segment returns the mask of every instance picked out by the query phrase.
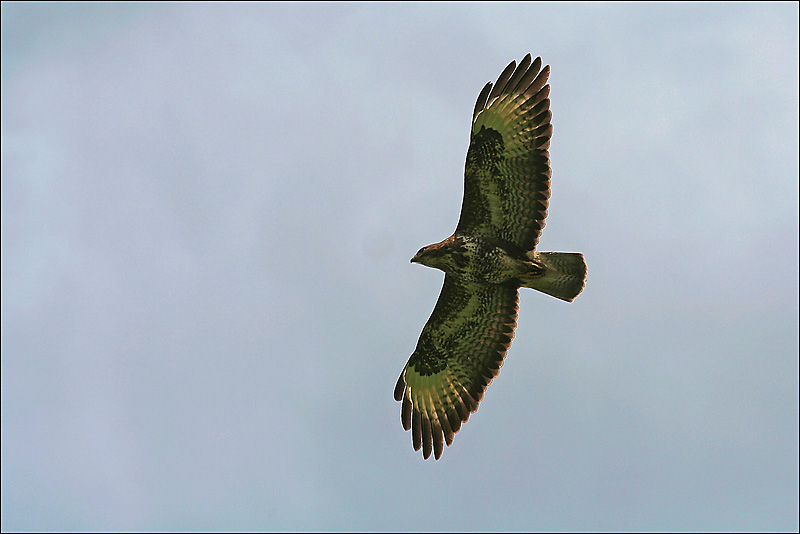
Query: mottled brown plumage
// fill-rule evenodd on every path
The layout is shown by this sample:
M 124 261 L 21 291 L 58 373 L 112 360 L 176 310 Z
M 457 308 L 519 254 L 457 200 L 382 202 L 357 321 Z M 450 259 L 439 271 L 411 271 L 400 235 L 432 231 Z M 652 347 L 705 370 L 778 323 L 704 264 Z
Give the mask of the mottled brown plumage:
M 518 66 L 512 61 L 494 84 L 488 83 L 480 93 L 474 110 L 470 142 L 466 160 L 464 193 L 460 218 L 454 234 L 444 241 L 422 248 L 411 261 L 443 270 L 447 274 L 438 301 L 395 388 L 394 398 L 402 402 L 401 417 L 404 430 L 412 430 L 412 442 L 415 450 L 422 448 L 426 459 L 432 454 L 439 459 L 445 443 L 449 446 L 460 427 L 478 407 L 487 387 L 498 373 L 514 336 L 518 306 L 518 287 L 530 287 L 571 302 L 584 287 L 586 270 L 583 255 L 576 253 L 539 253 L 534 250 L 545 224 L 550 193 L 551 174 L 548 149 L 552 132 L 548 81 L 549 67 L 527 55 Z

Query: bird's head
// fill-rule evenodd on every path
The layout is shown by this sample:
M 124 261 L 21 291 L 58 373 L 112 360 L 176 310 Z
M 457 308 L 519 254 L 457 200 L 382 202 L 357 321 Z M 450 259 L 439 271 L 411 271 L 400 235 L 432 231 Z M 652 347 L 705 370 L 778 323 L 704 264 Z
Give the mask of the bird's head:
M 447 259 L 449 242 L 447 241 L 426 246 L 420 249 L 410 260 L 413 263 L 418 263 L 430 267 L 445 270 L 447 267 Z
M 418 263 L 425 264 L 424 262 L 427 257 L 429 257 L 428 251 L 429 247 L 427 246 L 421 248 L 410 260 L 411 263 Z

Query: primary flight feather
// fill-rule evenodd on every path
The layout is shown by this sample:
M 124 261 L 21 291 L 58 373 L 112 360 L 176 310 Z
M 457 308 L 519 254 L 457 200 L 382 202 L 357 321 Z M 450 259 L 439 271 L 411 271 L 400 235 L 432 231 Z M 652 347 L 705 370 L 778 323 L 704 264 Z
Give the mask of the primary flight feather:
M 401 374 L 394 391 L 395 400 L 402 402 L 401 419 L 404 430 L 411 430 L 414 450 L 422 448 L 424 458 L 440 457 L 445 443 L 449 446 L 460 427 L 478 407 L 489 384 L 498 373 L 515 334 L 520 287 L 532 288 L 571 302 L 585 286 L 586 266 L 582 254 L 534 251 L 544 226 L 549 202 L 551 169 L 548 150 L 552 133 L 548 78 L 550 68 L 528 54 L 518 65 L 512 60 L 493 85 L 490 81 L 481 92 L 474 108 L 470 142 L 465 165 L 464 192 L 460 217 L 454 234 L 441 242 L 424 247 L 410 260 L 446 272 L 440 296 L 411 356 Z

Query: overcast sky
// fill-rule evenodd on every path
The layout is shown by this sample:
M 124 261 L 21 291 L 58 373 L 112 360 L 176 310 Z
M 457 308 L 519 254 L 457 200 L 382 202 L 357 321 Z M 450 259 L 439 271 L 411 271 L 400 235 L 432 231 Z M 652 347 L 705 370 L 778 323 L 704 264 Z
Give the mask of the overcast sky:
M 798 3 L 710 4 L 25 4 L 2 2 L 2 530 L 601 530 L 798 530 Z M 439 294 L 443 273 L 408 262 L 420 247 L 451 235 L 459 214 L 472 108 L 482 86 L 529 52 L 551 65 L 553 195 L 540 250 L 584 252 L 590 270 L 585 292 L 571 305 L 529 290 L 522 291 L 518 332 L 505 364 L 479 408 L 438 462 L 423 460 L 402 428 L 392 389 Z

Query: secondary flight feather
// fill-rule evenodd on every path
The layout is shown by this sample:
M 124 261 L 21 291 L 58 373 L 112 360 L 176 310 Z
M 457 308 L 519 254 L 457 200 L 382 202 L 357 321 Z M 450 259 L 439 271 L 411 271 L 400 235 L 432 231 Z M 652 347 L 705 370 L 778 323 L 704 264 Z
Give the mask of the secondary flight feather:
M 518 288 L 529 287 L 570 302 L 584 289 L 587 266 L 581 253 L 535 252 L 544 225 L 549 203 L 551 170 L 548 150 L 552 133 L 548 78 L 550 69 L 528 54 L 518 65 L 512 60 L 493 85 L 490 81 L 480 93 L 474 108 L 469 148 L 466 156 L 464 190 L 460 218 L 454 234 L 441 242 L 424 247 L 410 260 L 446 272 L 441 294 L 396 385 L 393 398 L 402 402 L 401 419 L 404 430 L 411 430 L 414 450 L 422 449 L 424 458 L 440 458 L 445 443 L 449 446 L 462 424 L 476 411 L 488 385 L 497 376 L 514 337 L 518 311 Z

